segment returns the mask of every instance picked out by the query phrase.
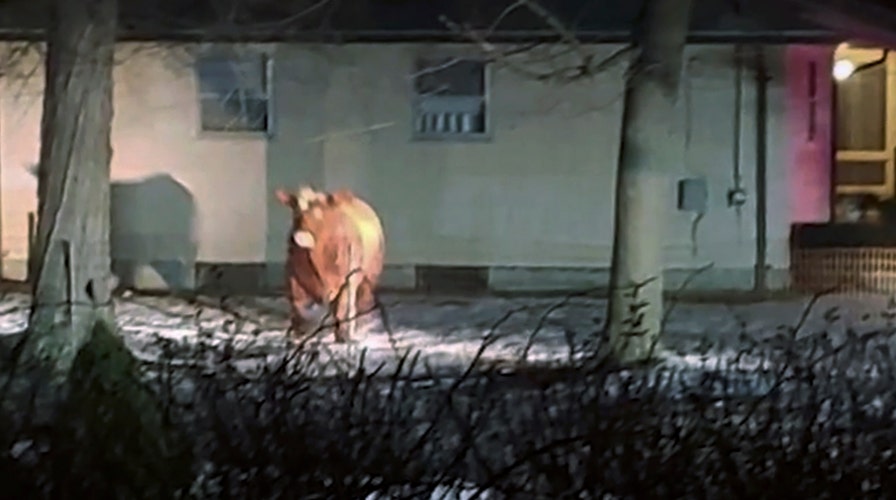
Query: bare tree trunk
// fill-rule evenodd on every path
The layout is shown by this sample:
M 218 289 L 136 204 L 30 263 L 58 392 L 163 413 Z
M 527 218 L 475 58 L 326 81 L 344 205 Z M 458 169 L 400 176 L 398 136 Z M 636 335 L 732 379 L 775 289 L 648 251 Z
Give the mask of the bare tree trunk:
M 659 336 L 662 321 L 663 263 L 662 251 L 666 214 L 669 209 L 670 171 L 677 146 L 674 131 L 674 119 L 684 48 L 689 27 L 692 0 L 647 0 L 633 36 L 637 54 L 631 64 L 626 84 L 622 126 L 623 130 L 616 189 L 615 228 L 608 327 L 612 353 L 622 362 L 642 361 L 649 358 Z
M 28 352 L 50 362 L 56 372 L 67 372 L 77 353 L 99 321 L 113 327 L 114 321 L 111 297 L 110 244 L 109 240 L 111 135 L 114 50 L 117 25 L 117 0 L 51 0 L 47 40 L 45 81 L 38 180 L 38 218 L 32 288 L 33 308 L 30 315 Z
M 192 482 L 192 444 L 178 429 L 170 424 L 154 393 L 141 381 L 135 359 L 116 330 L 111 293 L 113 281 L 110 268 L 110 194 L 111 124 L 113 116 L 113 69 L 119 0 L 51 0 L 50 22 L 47 32 L 46 77 L 38 171 L 38 222 L 33 288 L 33 307 L 19 367 L 26 376 L 16 385 L 39 400 L 30 424 L 47 422 L 54 446 L 77 451 L 61 454 L 60 475 L 48 486 L 56 497 L 76 484 L 96 479 L 96 470 L 111 463 L 128 464 L 121 472 L 104 478 L 103 484 L 90 485 L 101 496 L 113 495 L 125 498 L 172 498 Z

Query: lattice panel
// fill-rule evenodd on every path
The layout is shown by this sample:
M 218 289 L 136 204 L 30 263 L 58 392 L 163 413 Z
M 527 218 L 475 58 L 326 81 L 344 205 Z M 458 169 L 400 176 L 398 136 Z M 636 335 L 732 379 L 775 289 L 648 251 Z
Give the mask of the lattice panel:
M 896 293 L 896 248 L 870 247 L 860 248 L 839 248 L 793 249 L 791 255 L 791 286 L 795 291 L 814 293 L 833 290 L 839 293 L 855 294 L 868 293 Z

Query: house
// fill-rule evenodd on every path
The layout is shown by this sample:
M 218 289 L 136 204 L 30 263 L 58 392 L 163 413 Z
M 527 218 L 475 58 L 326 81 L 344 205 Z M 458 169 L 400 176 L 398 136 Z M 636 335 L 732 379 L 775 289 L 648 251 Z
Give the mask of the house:
M 384 287 L 435 289 L 448 286 L 500 290 L 568 289 L 606 285 L 612 249 L 614 174 L 619 149 L 625 58 L 592 76 L 564 82 L 533 78 L 582 59 L 545 56 L 557 48 L 558 32 L 527 9 L 515 9 L 488 36 L 498 50 L 518 50 L 514 55 L 490 58 L 476 42 L 446 27 L 445 19 L 487 27 L 513 2 L 385 1 L 342 2 L 299 16 L 286 14 L 302 2 L 246 1 L 226 26 L 190 1 L 144 0 L 125 3 L 115 77 L 112 178 L 113 262 L 124 284 L 138 288 L 259 290 L 281 287 L 288 215 L 272 196 L 274 188 L 309 183 L 321 188 L 349 187 L 370 201 L 380 214 L 388 236 Z M 782 289 L 792 285 L 793 227 L 832 221 L 834 194 L 862 191 L 893 197 L 896 130 L 895 58 L 874 47 L 840 42 L 887 40 L 886 17 L 834 0 L 823 2 L 776 1 L 696 0 L 679 101 L 682 149 L 668 152 L 675 169 L 665 242 L 666 286 L 714 290 Z M 0 9 L 0 46 L 8 60 L 0 77 L 0 241 L 3 279 L 26 279 L 30 222 L 36 209 L 36 180 L 30 170 L 38 158 L 42 87 L 40 52 L 26 42 L 40 38 L 40 2 L 9 0 Z M 600 61 L 625 46 L 639 2 L 624 0 L 540 2 L 576 34 L 583 52 Z M 849 77 L 834 96 L 834 66 L 842 77 L 865 62 L 884 61 Z

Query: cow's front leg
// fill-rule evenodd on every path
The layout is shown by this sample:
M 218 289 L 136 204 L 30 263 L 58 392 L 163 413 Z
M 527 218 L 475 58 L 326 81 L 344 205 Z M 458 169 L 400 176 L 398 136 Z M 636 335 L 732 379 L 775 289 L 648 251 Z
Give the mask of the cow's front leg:
M 354 338 L 358 322 L 358 307 L 357 302 L 359 285 L 361 281 L 361 277 L 360 273 L 352 273 L 346 280 L 344 285 L 331 303 L 333 308 L 332 313 L 335 324 L 335 332 L 334 334 L 336 342 L 347 342 Z
M 290 337 L 303 340 L 317 332 L 315 331 L 315 323 L 320 323 L 321 311 L 324 306 L 317 301 L 299 284 L 299 280 L 294 277 L 289 277 L 287 285 L 287 299 L 289 303 L 290 319 L 290 328 L 289 335 Z
M 290 337 L 297 339 L 303 339 L 308 336 L 310 328 L 310 322 L 303 317 L 299 311 L 293 310 L 290 323 Z
M 335 341 L 339 343 L 349 342 L 352 339 L 356 322 L 355 320 L 354 305 L 356 301 L 351 293 L 341 293 L 332 303 L 332 315 L 334 318 L 334 333 Z
M 302 315 L 301 304 L 308 302 L 308 296 L 304 289 L 299 285 L 298 280 L 294 277 L 289 275 L 291 269 L 287 268 L 286 297 L 289 306 L 290 326 L 287 336 L 292 337 L 300 337 L 304 336 L 306 325 L 307 323 Z
M 322 319 L 326 310 L 324 305 L 310 300 L 303 304 L 293 303 L 291 322 L 293 337 L 305 339 L 318 333 L 322 328 Z
M 375 321 L 374 313 L 378 307 L 377 300 L 373 284 L 367 278 L 359 280 L 356 303 L 357 313 L 357 328 L 361 329 Z M 382 318 L 382 311 L 380 311 L 380 318 Z

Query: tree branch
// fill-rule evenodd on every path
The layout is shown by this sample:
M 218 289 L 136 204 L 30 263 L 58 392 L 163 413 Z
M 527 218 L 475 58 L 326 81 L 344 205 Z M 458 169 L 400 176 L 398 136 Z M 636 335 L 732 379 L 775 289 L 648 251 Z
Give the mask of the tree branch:
M 634 46 L 628 45 L 603 58 L 598 58 L 595 52 L 586 50 L 576 36 L 573 30 L 567 26 L 554 14 L 534 0 L 518 0 L 503 10 L 487 30 L 479 31 L 472 29 L 469 25 L 456 22 L 443 15 L 439 19 L 451 32 L 476 44 L 483 53 L 493 62 L 501 62 L 509 69 L 525 78 L 540 81 L 551 81 L 561 83 L 569 83 L 580 79 L 589 78 L 607 70 L 632 51 Z M 552 30 L 556 32 L 565 46 L 562 50 L 549 55 L 548 60 L 555 62 L 571 54 L 577 59 L 571 64 L 562 64 L 559 69 L 544 71 L 532 70 L 535 61 L 518 62 L 511 60 L 511 56 L 524 54 L 541 45 L 536 44 L 523 51 L 504 52 L 488 40 L 489 35 L 494 32 L 500 22 L 512 12 L 523 6 L 537 16 Z

